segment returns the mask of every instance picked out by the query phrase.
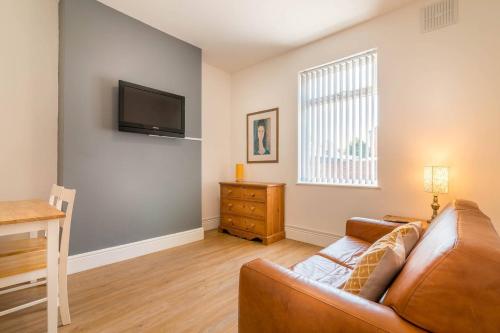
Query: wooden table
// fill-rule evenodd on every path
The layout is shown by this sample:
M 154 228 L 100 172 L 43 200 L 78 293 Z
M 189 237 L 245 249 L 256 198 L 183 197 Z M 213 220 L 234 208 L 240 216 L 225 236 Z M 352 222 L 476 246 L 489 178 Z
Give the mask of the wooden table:
M 57 332 L 58 320 L 58 269 L 59 235 L 59 219 L 64 218 L 65 214 L 49 204 L 48 202 L 40 200 L 29 200 L 23 201 L 0 202 L 0 236 L 33 232 L 43 230 L 47 231 L 47 321 L 48 333 Z M 15 283 L 15 277 L 11 280 Z

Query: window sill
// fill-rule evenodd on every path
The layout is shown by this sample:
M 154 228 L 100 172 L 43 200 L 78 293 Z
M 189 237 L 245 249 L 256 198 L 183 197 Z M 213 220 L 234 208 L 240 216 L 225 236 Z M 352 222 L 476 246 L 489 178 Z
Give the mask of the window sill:
M 339 187 L 347 188 L 362 189 L 370 189 L 381 190 L 381 187 L 378 185 L 370 185 L 350 184 L 338 184 L 322 183 L 302 182 L 297 182 L 296 185 L 314 186 L 318 186 Z

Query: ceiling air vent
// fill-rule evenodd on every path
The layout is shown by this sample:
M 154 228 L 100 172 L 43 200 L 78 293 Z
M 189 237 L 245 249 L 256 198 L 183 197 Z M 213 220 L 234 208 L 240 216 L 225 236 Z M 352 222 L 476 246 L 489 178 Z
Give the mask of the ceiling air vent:
M 421 20 L 422 32 L 424 33 L 436 30 L 446 26 L 451 25 L 457 23 L 458 17 L 458 0 L 445 0 L 433 3 L 421 9 Z

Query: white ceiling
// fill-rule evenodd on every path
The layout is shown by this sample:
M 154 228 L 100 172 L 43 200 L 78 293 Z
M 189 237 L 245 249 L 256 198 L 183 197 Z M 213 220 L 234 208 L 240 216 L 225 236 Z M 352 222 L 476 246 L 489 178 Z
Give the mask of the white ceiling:
M 201 48 L 205 62 L 230 72 L 242 69 L 263 60 L 280 54 L 328 35 L 398 8 L 415 0 L 139 0 L 98 0 L 105 4 L 162 31 Z

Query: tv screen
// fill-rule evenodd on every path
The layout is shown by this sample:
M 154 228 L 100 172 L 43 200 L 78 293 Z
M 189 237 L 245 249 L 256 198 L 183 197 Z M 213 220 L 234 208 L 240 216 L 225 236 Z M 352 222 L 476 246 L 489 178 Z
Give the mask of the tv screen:
M 119 80 L 119 130 L 123 131 L 164 136 L 184 137 L 185 133 L 185 97 L 178 95 Z

